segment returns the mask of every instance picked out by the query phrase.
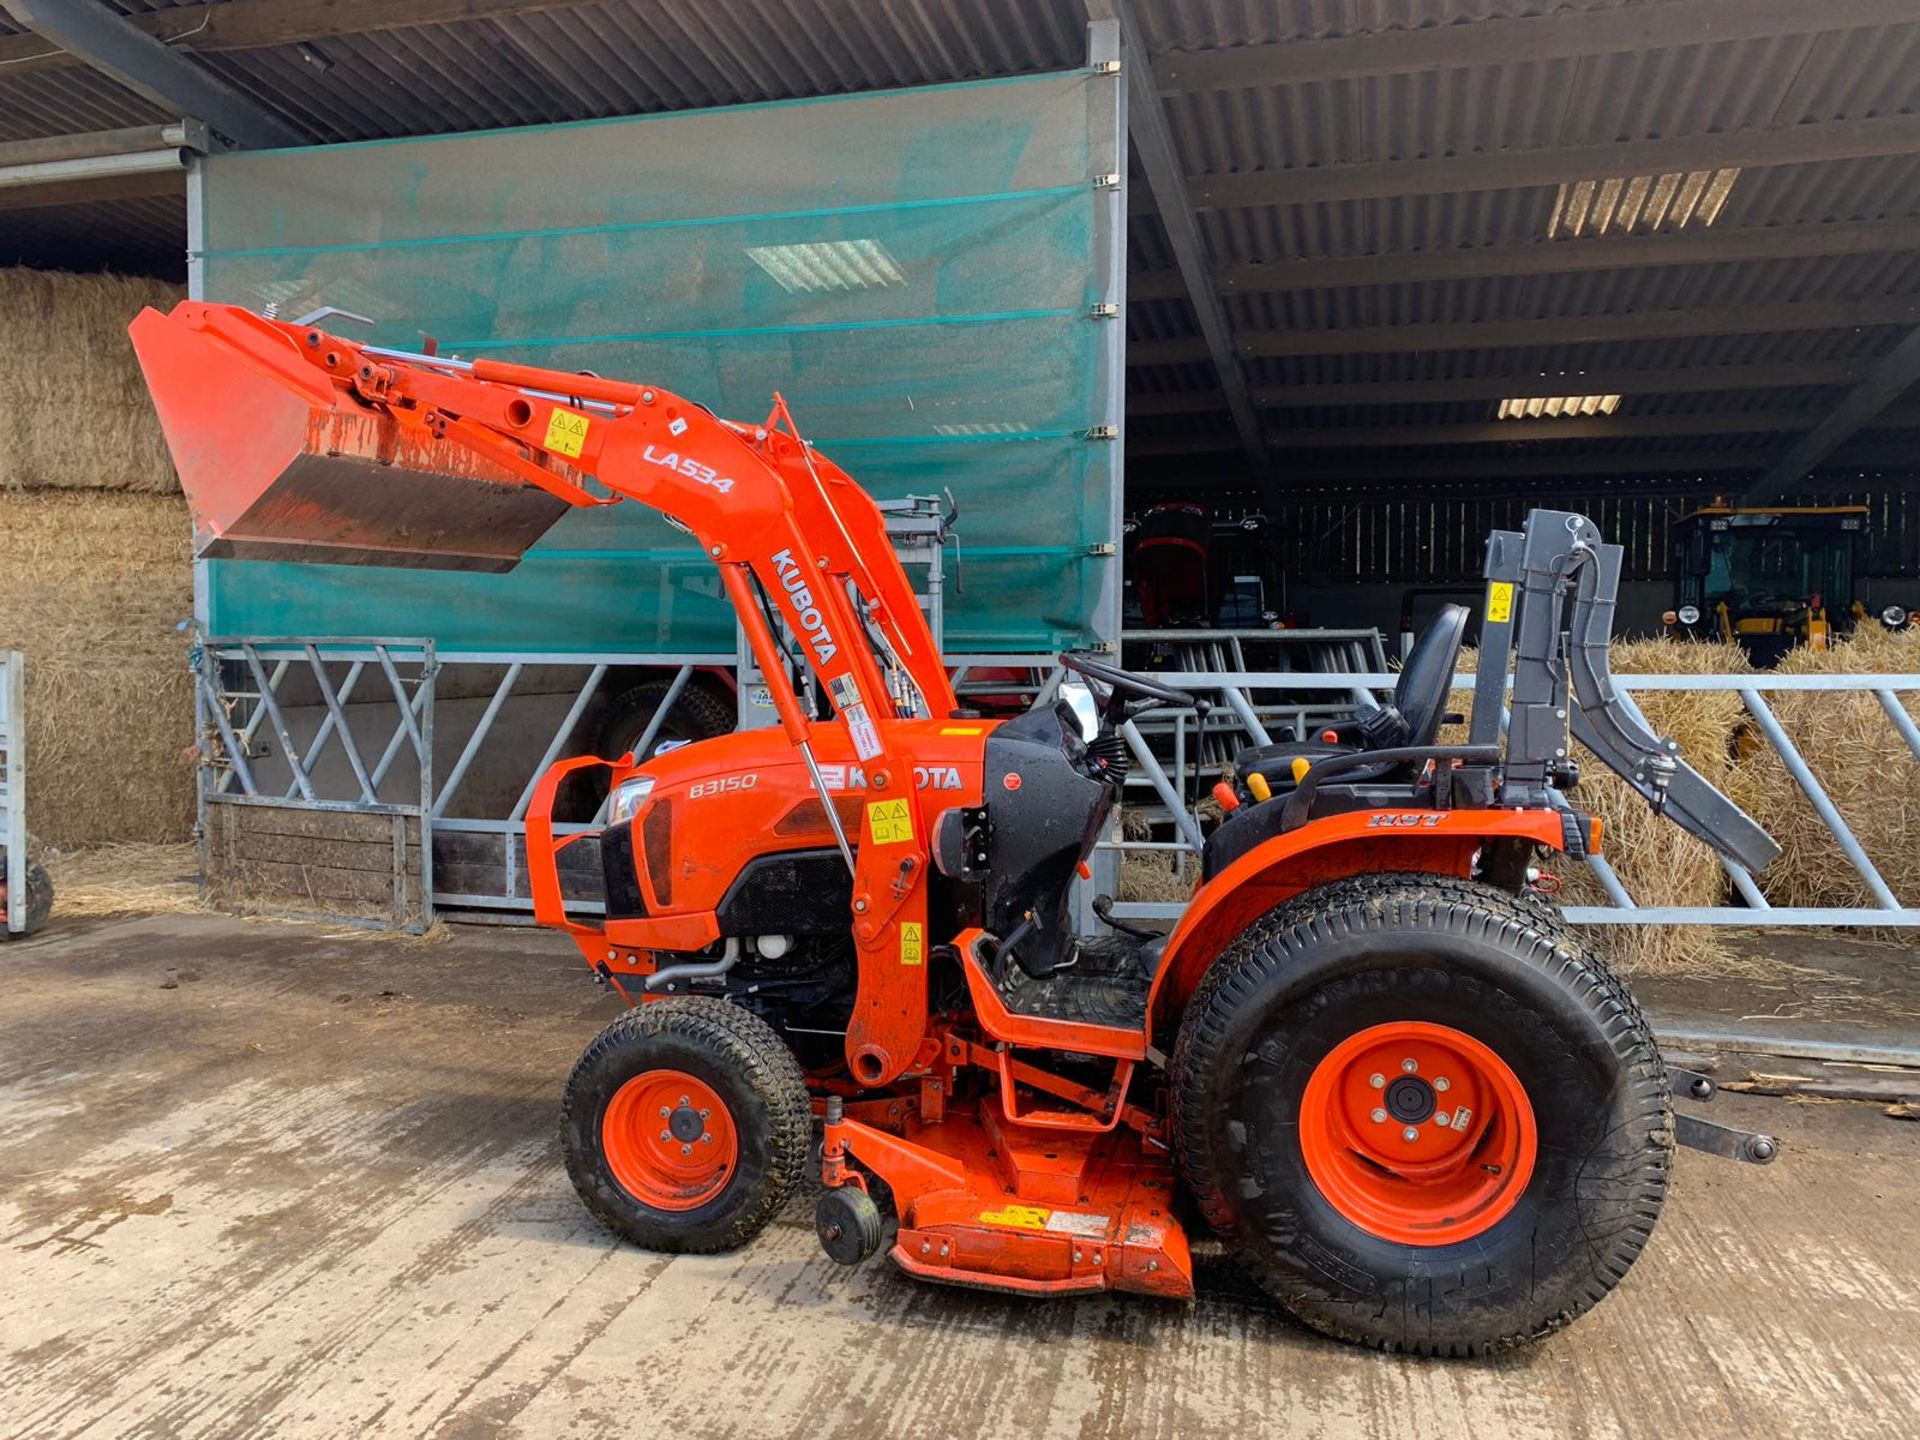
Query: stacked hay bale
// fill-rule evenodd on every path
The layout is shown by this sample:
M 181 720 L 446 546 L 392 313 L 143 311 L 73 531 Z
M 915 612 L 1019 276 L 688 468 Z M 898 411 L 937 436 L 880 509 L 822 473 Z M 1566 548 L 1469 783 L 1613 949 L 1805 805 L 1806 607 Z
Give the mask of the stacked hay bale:
M 1572 801 L 1603 817 L 1605 856 L 1626 890 L 1640 905 L 1709 906 L 1724 902 L 1727 876 L 1711 848 L 1654 814 L 1641 796 L 1582 747 L 1575 746 L 1582 777 Z M 1736 738 L 1743 726 L 1744 710 L 1738 695 L 1732 691 L 1662 692 L 1636 694 L 1636 702 L 1655 731 L 1678 740 L 1683 757 L 1709 781 L 1724 790 L 1734 787 Z M 1620 969 L 1641 972 L 1704 968 L 1727 961 L 1728 953 L 1717 931 L 1703 927 L 1635 925 L 1596 927 L 1592 935 Z M 1753 666 L 1737 645 L 1661 638 L 1617 641 L 1610 648 L 1610 667 L 1615 674 L 1750 674 Z M 1605 905 L 1610 903 L 1596 876 L 1586 865 L 1567 861 L 1555 869 L 1562 888 L 1557 898 L 1565 905 Z M 1453 708 L 1471 716 L 1471 693 L 1454 693 Z M 1465 741 L 1464 727 L 1454 727 L 1443 738 L 1456 743 Z M 1458 668 L 1470 672 L 1477 661 L 1467 651 Z
M 1874 695 L 1775 691 L 1763 697 L 1893 893 L 1905 904 L 1920 904 L 1920 766 Z M 1782 857 L 1756 878 L 1770 903 L 1783 906 L 1826 907 L 1868 906 L 1877 903 L 1773 748 L 1757 736 L 1746 747 L 1734 781 L 1734 798 L 1782 844 Z M 1890 631 L 1864 622 L 1852 637 L 1823 650 L 1795 648 L 1777 668 L 1782 675 L 1920 673 L 1920 630 Z M 1920 701 L 1910 694 L 1902 697 L 1909 714 L 1920 720 Z
M 142 305 L 171 306 L 180 288 L 157 281 L 0 269 L 0 325 L 14 361 L 8 385 L 0 390 L 0 647 L 26 654 L 29 826 L 40 843 L 63 849 L 112 843 L 180 841 L 191 833 L 194 775 L 183 754 L 192 742 L 192 692 L 179 625 L 191 616 L 190 521 L 125 330 Z

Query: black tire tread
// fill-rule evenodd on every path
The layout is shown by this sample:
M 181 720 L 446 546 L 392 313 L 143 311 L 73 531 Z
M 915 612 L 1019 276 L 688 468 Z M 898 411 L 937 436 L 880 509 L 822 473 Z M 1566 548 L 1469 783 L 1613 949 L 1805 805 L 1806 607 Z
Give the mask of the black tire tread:
M 637 715 L 650 715 L 666 697 L 672 682 L 653 678 L 622 690 L 610 702 L 595 735 L 595 752 L 605 759 L 618 759 L 615 749 Z M 701 731 L 703 738 L 729 733 L 737 727 L 737 712 L 714 691 L 691 679 L 676 699 L 668 718 L 679 717 L 685 728 Z
M 776 1217 L 805 1179 L 811 1154 L 812 1109 L 804 1075 L 795 1056 L 770 1025 L 752 1013 L 712 996 L 679 996 L 645 1003 L 630 1009 L 606 1026 L 581 1056 L 569 1078 L 562 1102 L 563 1125 L 577 1102 L 576 1087 L 581 1076 L 608 1053 L 644 1036 L 671 1034 L 725 1055 L 747 1086 L 764 1101 L 774 1124 L 767 1171 L 770 1182 L 752 1204 L 732 1217 L 721 1234 L 687 1238 L 673 1247 L 680 1253 L 721 1253 L 747 1244 Z M 583 1172 L 582 1157 L 564 1145 L 569 1176 L 590 1212 L 615 1233 L 627 1233 L 621 1218 L 600 1200 Z
M 1674 1143 L 1668 1079 L 1652 1034 L 1633 994 L 1592 946 L 1538 902 L 1474 881 L 1428 873 L 1381 872 L 1330 882 L 1283 903 L 1242 934 L 1216 958 L 1190 1000 L 1176 1040 L 1171 1066 L 1176 1162 L 1205 1220 L 1233 1245 L 1231 1216 L 1217 1177 L 1227 1169 L 1211 1151 L 1206 1127 L 1181 1124 L 1182 1107 L 1193 1105 L 1204 1077 L 1220 1063 L 1224 1028 L 1236 1005 L 1289 960 L 1289 950 L 1331 938 L 1363 916 L 1388 924 L 1460 928 L 1465 935 L 1502 940 L 1511 954 L 1538 967 L 1591 1008 L 1638 1098 L 1631 1124 L 1647 1124 L 1655 1149 L 1629 1195 L 1621 1196 L 1618 1224 L 1606 1232 L 1588 1232 L 1596 1252 L 1592 1276 L 1575 1302 L 1542 1319 L 1536 1328 L 1486 1341 L 1396 1342 L 1354 1329 L 1323 1313 L 1300 1313 L 1298 1318 L 1327 1334 L 1383 1350 L 1433 1355 L 1484 1355 L 1506 1350 L 1562 1329 L 1603 1298 L 1626 1272 L 1651 1235 L 1667 1186 Z M 1285 1278 L 1255 1253 L 1242 1251 L 1265 1288 L 1285 1305 Z

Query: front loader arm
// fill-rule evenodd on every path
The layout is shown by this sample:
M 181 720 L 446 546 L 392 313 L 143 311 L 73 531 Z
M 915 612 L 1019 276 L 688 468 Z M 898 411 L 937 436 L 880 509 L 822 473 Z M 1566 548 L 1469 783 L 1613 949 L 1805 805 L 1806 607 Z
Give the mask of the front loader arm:
M 168 315 L 145 310 L 130 329 L 201 532 L 217 543 L 222 531 L 293 532 L 322 559 L 336 544 L 357 563 L 433 564 L 434 536 L 460 528 L 445 512 L 448 477 L 487 504 L 522 481 L 560 502 L 530 519 L 521 552 L 564 510 L 636 500 L 693 534 L 714 564 L 764 675 L 787 737 L 802 751 L 836 831 L 840 823 L 808 744 L 813 721 L 789 686 L 787 656 L 767 621 L 762 594 L 785 623 L 884 803 L 907 806 L 907 823 L 886 826 L 887 842 L 840 840 L 854 874 L 852 930 L 864 961 L 846 1048 L 856 1076 L 869 1085 L 892 1080 L 911 1063 L 926 1024 L 925 969 L 900 965 L 902 925 L 925 926 L 928 865 L 911 760 L 896 751 L 897 706 L 882 661 L 892 661 L 931 718 L 946 718 L 956 702 L 934 641 L 872 498 L 799 436 L 781 399 L 764 425 L 737 424 L 661 387 L 488 360 L 469 362 L 389 351 L 224 305 L 186 301 Z M 236 488 L 230 471 L 266 470 L 265 480 L 217 516 L 196 492 Z M 275 484 L 299 470 L 295 493 L 274 497 Z M 461 537 L 466 551 L 485 550 L 485 535 Z M 400 488 L 417 475 L 418 505 Z

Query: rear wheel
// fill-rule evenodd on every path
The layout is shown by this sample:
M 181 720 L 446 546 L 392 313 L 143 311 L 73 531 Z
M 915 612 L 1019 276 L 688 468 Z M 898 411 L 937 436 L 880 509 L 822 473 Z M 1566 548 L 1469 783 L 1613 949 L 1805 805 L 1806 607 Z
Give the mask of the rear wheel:
M 1586 943 L 1511 894 L 1461 879 L 1389 874 L 1330 883 L 1282 905 L 1217 960 L 1188 1007 L 1171 1064 L 1178 1162 L 1207 1219 L 1245 1258 L 1268 1291 L 1306 1323 L 1343 1338 L 1391 1349 L 1442 1355 L 1488 1353 L 1555 1330 L 1585 1311 L 1617 1284 L 1646 1242 L 1664 1199 L 1673 1140 L 1664 1066 L 1630 994 Z
M 692 1254 L 734 1249 L 752 1239 L 777 1214 L 807 1172 L 811 1104 L 799 1066 L 780 1038 L 759 1017 L 710 997 L 676 997 L 641 1005 L 616 1018 L 584 1052 L 569 1080 L 563 1102 L 563 1143 L 569 1175 L 588 1209 L 618 1234 L 649 1249 Z

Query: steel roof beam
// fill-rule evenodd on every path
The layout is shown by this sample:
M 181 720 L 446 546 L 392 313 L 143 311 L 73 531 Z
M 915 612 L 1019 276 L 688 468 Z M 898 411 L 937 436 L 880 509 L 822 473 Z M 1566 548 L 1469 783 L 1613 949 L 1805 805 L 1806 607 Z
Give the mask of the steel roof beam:
M 1727 307 L 1637 311 L 1620 314 L 1247 332 L 1238 339 L 1239 353 L 1246 357 L 1398 353 L 1404 351 L 1464 350 L 1541 345 L 1554 346 L 1617 341 L 1920 324 L 1920 296 L 1895 296 L 1853 301 L 1807 301 Z M 1127 360 L 1130 365 L 1176 363 L 1208 358 L 1205 346 L 1192 339 L 1130 341 Z
M 1608 236 L 1499 245 L 1229 265 L 1216 270 L 1215 285 L 1227 292 L 1270 292 L 1492 277 L 1547 275 L 1587 271 L 1855 255 L 1920 248 L 1920 217 L 1862 223 L 1821 223 Z M 1175 298 L 1185 292 L 1177 271 L 1156 270 L 1129 275 L 1129 299 Z
M 1281 428 L 1269 431 L 1269 444 L 1276 448 L 1376 448 L 1409 445 L 1517 444 L 1783 432 L 1805 429 L 1826 411 L 1802 410 L 1731 411 L 1676 414 L 1553 417 L 1398 425 Z M 1920 412 L 1910 410 L 1881 414 L 1876 428 L 1920 426 Z
M 1482 376 L 1431 380 L 1384 379 L 1373 381 L 1288 384 L 1253 387 L 1254 405 L 1264 410 L 1343 405 L 1367 406 L 1493 400 L 1511 397 L 1544 397 L 1574 393 L 1671 394 L 1849 385 L 1859 382 L 1872 368 L 1872 360 L 1815 360 L 1796 362 L 1598 371 L 1571 375 Z M 1131 393 L 1127 400 L 1129 416 L 1205 413 L 1224 410 L 1224 400 L 1215 390 Z
M 141 96 L 176 114 L 193 117 L 236 145 L 253 148 L 304 145 L 309 139 L 304 133 L 96 0 L 0 0 L 13 19 Z
M 1287 472 L 1290 483 L 1401 483 L 1412 489 L 1431 479 L 1561 478 L 1575 476 L 1765 471 L 1777 458 L 1777 448 L 1737 450 L 1579 452 L 1571 454 L 1506 454 L 1487 456 L 1421 456 L 1408 460 L 1368 456 L 1353 460 L 1289 462 Z M 1920 455 L 1911 446 L 1857 445 L 1838 451 L 1826 464 L 1920 472 Z M 1230 438 L 1196 437 L 1189 439 L 1130 440 L 1128 446 L 1129 460 L 1157 457 L 1185 458 L 1233 448 Z
M 1898 115 L 1538 150 L 1497 150 L 1439 157 L 1356 162 L 1188 176 L 1187 192 L 1196 207 L 1224 209 L 1467 193 L 1553 185 L 1581 179 L 1821 162 L 1920 153 L 1920 114 Z
M 1801 487 L 1807 475 L 1837 449 L 1862 430 L 1878 424 L 1888 426 L 1907 423 L 1895 413 L 1887 413 L 1887 406 L 1920 380 L 1920 328 L 1907 335 L 1839 405 L 1790 449 L 1742 498 L 1758 503 L 1774 500 Z
M 1150 57 L 1141 37 L 1131 0 L 1098 1 L 1088 11 L 1097 21 L 1109 7 L 1120 31 L 1122 72 L 1127 88 L 1128 127 L 1138 165 L 1155 197 L 1177 269 L 1182 278 L 1200 330 L 1199 346 L 1218 374 L 1220 390 L 1242 448 L 1264 491 L 1273 488 L 1272 468 L 1227 318 L 1213 285 L 1204 242 L 1186 192 L 1183 172 L 1163 105 L 1157 93 Z
M 177 6 L 124 17 L 128 25 L 176 49 L 210 52 L 266 47 L 429 25 L 497 19 L 579 6 L 592 0 L 408 0 L 402 5 L 390 0 L 227 0 L 223 3 Z M 86 63 L 77 55 L 32 35 L 0 35 L 0 75 L 11 76 L 33 71 L 73 67 Z
M 1157 67 L 1164 93 L 1259 87 L 1535 62 L 1911 23 L 1918 18 L 1909 0 L 1671 0 L 1667 2 L 1601 10 L 1502 18 L 1331 38 L 1297 40 L 1164 55 Z

